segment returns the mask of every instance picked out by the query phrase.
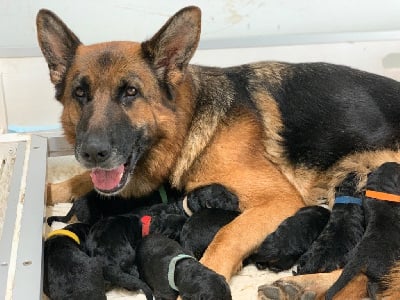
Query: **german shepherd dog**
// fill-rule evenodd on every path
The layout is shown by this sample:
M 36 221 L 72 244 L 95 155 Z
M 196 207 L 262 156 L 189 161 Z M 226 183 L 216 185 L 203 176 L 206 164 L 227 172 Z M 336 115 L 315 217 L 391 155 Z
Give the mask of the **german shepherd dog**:
M 153 37 L 143 43 L 129 42 L 108 42 L 89 45 L 82 44 L 76 35 L 52 12 L 44 9 L 37 14 L 38 41 L 49 68 L 51 81 L 55 85 L 56 97 L 64 107 L 61 118 L 66 139 L 74 146 L 76 159 L 89 171 L 61 184 L 50 185 L 48 202 L 69 201 L 90 191 L 93 187 L 102 194 L 139 197 L 149 193 L 168 180 L 173 187 L 189 192 L 197 187 L 216 183 L 221 184 L 238 196 L 241 214 L 219 231 L 201 259 L 203 264 L 229 279 L 240 268 L 242 260 L 257 249 L 267 234 L 272 233 L 283 220 L 293 215 L 304 205 L 332 203 L 334 198 L 334 188 L 352 171 L 362 178 L 385 161 L 400 161 L 398 146 L 400 139 L 400 84 L 391 79 L 342 66 L 323 63 L 305 63 L 261 62 L 226 68 L 208 67 L 189 64 L 198 44 L 201 30 L 201 10 L 192 6 L 182 9 L 169 19 Z

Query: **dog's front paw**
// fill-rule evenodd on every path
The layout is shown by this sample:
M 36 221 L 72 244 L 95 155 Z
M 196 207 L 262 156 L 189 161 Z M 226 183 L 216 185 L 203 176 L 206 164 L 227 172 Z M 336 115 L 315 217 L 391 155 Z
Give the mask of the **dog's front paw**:
M 69 203 L 74 201 L 75 197 L 71 192 L 69 188 L 65 185 L 64 181 L 60 183 L 48 183 L 47 186 L 47 199 L 46 201 L 47 205 L 53 205 L 59 203 Z
M 47 199 L 46 201 L 47 205 L 53 205 L 59 203 L 68 203 L 73 202 L 77 198 L 82 196 L 86 194 L 93 189 L 93 185 L 88 171 L 81 174 L 76 175 L 69 179 L 58 183 L 47 183 L 47 193 L 46 195 Z
M 294 282 L 282 280 L 278 280 L 272 284 L 263 285 L 258 287 L 258 299 L 269 299 L 274 300 L 289 299 L 293 299 L 312 300 L 316 299 L 316 293 L 313 291 L 305 291 L 303 287 Z
M 228 282 L 232 276 L 240 270 L 242 266 L 241 262 L 237 263 L 230 257 L 227 254 L 223 257 L 219 257 L 210 253 L 209 249 L 208 249 L 200 260 L 200 264 L 201 263 L 208 268 L 223 276 Z

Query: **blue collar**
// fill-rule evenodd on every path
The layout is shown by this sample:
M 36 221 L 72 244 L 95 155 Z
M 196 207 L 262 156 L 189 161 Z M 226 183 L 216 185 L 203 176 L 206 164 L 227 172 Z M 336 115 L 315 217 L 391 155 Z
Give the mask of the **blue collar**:
M 354 197 L 350 196 L 338 196 L 340 197 L 336 197 L 335 200 L 334 204 L 356 204 L 361 206 L 362 204 L 362 200 L 359 198 Z

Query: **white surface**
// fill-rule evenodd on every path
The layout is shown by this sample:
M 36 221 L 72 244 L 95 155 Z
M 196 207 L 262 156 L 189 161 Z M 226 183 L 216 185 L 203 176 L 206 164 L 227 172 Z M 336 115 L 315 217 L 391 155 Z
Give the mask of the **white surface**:
M 37 11 L 41 8 L 47 8 L 53 10 L 65 20 L 81 39 L 89 43 L 112 39 L 127 40 L 141 40 L 147 38 L 157 30 L 170 16 L 183 7 L 189 5 L 197 5 L 202 9 L 203 21 L 202 33 L 203 41 L 208 41 L 226 39 L 234 39 L 239 40 L 246 37 L 281 36 L 297 34 L 344 32 L 366 32 L 400 30 L 400 1 L 396 0 L 377 1 L 373 0 L 267 0 L 221 0 L 217 1 L 201 0 L 177 0 L 173 1 L 157 0 L 116 0 L 112 1 L 104 0 L 43 0 L 39 1 L 25 0 L 5 0 L 0 2 L 0 52 L 6 48 L 23 49 L 37 48 L 35 29 L 35 18 Z

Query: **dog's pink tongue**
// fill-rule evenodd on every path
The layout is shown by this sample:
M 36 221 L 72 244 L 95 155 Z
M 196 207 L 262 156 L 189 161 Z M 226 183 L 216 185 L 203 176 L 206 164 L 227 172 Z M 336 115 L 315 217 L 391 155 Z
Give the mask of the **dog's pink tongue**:
M 92 170 L 90 175 L 93 183 L 96 188 L 102 190 L 106 191 L 107 190 L 111 190 L 117 187 L 123 175 L 124 170 L 124 166 L 120 164 L 120 166 L 114 169 L 110 170 L 98 169 L 94 169 Z

